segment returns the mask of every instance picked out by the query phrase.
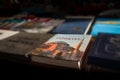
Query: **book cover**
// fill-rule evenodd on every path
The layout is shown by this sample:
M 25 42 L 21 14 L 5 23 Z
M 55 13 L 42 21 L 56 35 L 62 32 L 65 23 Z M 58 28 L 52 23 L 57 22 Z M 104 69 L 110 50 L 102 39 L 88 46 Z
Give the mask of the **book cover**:
M 19 19 L 21 18 L 10 17 L 2 21 L 1 22 L 0 28 L 3 29 L 10 29 L 18 23 L 20 23 L 24 21 L 25 20 Z
M 20 32 L 16 31 L 6 30 L 2 30 L 1 28 L 0 33 L 0 40 L 4 39 L 11 36 L 16 34 Z
M 40 25 L 43 26 L 52 26 L 56 27 L 62 24 L 65 20 L 63 19 L 52 19 L 46 22 L 44 22 Z
M 85 35 L 69 34 L 57 34 L 55 35 L 47 41 L 31 52 L 32 56 L 31 59 L 32 57 L 32 61 L 37 62 L 48 64 L 50 64 L 60 66 L 67 67 L 76 68 L 80 68 L 83 60 L 83 56 L 85 55 L 85 51 L 88 45 L 91 38 L 91 36 L 89 35 Z
M 60 19 L 62 20 L 58 19 L 50 19 L 52 20 L 42 22 L 41 24 L 36 24 L 36 28 L 35 28 L 31 31 L 35 31 L 39 33 L 46 33 L 50 32 L 56 27 L 64 22 L 64 20 Z
M 25 22 L 25 23 L 14 28 L 16 30 L 22 30 L 27 29 L 31 29 L 35 27 L 35 22 L 32 21 L 29 21 Z
M 29 55 L 28 52 L 32 51 L 34 49 L 44 42 L 45 41 L 49 39 L 51 36 L 52 38 L 52 34 L 47 34 L 31 33 L 22 32 L 18 33 L 12 36 L 0 41 L 0 59 L 3 58 L 1 59 L 5 59 L 17 61 L 27 61 L 31 60 L 29 59 Z
M 54 27 L 56 27 L 64 22 L 64 20 L 60 19 L 62 20 L 57 19 L 47 18 L 39 18 L 41 19 L 37 22 L 36 22 L 34 26 L 36 26 L 34 28 L 30 29 L 26 29 L 25 31 L 33 33 L 47 33 L 51 31 Z
M 99 33 L 90 52 L 88 56 L 88 63 L 91 64 L 107 68 L 112 69 L 116 69 L 120 70 L 120 35 L 118 34 Z
M 26 32 L 37 33 L 47 33 L 55 27 L 53 26 L 48 22 L 52 20 L 52 18 L 40 18 L 39 21 L 35 22 L 35 26 L 34 24 L 35 27 L 31 29 L 27 29 L 25 30 Z
M 119 34 L 120 34 L 120 18 L 98 18 L 96 19 L 91 32 L 91 35 L 95 36 L 99 35 L 97 34 L 101 32 L 106 33 Z
M 87 34 L 87 33 L 89 30 L 92 24 L 94 17 L 89 17 L 85 16 L 87 17 L 81 16 L 75 16 L 77 17 L 72 16 L 70 17 L 66 17 L 65 23 L 64 21 L 63 24 L 62 24 L 57 27 L 55 27 L 57 28 L 53 30 L 52 33 L 68 34 Z
M 46 33 L 53 29 L 54 26 L 50 25 L 53 23 L 49 24 L 51 23 L 47 23 L 53 19 L 51 18 L 35 18 L 35 19 L 28 21 L 21 25 L 19 25 L 13 28 L 13 30 L 23 31 L 24 32 L 37 33 Z

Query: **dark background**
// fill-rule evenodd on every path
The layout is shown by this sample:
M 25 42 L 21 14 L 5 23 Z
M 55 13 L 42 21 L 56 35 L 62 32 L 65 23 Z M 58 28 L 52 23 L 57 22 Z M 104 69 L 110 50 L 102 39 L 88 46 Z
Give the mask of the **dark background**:
M 99 14 L 100 12 L 111 9 L 120 9 L 120 4 L 119 6 L 120 1 L 116 0 L 0 0 L 0 16 L 10 16 L 23 12 L 27 12 L 31 14 L 33 14 L 37 16 L 48 17 L 63 17 L 66 15 L 93 15 L 95 16 Z M 50 79 L 56 79 L 54 80 L 63 79 L 73 79 L 73 80 L 77 79 L 82 80 L 95 79 L 99 80 L 98 79 L 120 79 L 119 74 L 119 73 L 99 71 L 93 70 L 89 70 L 91 71 L 84 69 L 82 70 L 65 68 L 52 66 L 42 64 L 39 66 L 37 65 L 20 63 L 4 60 L 0 60 L 0 77 L 4 79 L 8 79 L 6 78 L 13 79 L 22 79 L 20 80 L 27 79 L 40 80 L 45 79 L 43 80 Z
M 12 79 L 19 80 L 17 79 L 24 80 L 30 80 L 28 79 L 33 80 L 49 80 L 47 79 L 52 80 L 65 80 L 63 79 L 70 80 L 77 80 L 75 79 L 84 80 L 89 80 L 87 79 L 94 80 L 106 80 L 104 79 L 109 80 L 107 79 L 114 80 L 119 80 L 120 78 L 119 73 L 109 72 L 103 72 L 98 70 L 98 71 L 93 70 L 91 71 L 86 71 L 85 69 L 81 70 L 68 68 L 59 67 L 41 64 L 39 66 L 37 65 L 26 64 L 13 62 L 10 61 L 0 60 L 0 75 L 1 73 L 0 78 L 3 79 L 7 79 L 14 80 Z
M 34 14 L 38 16 L 56 16 L 73 15 L 98 15 L 100 12 L 111 9 L 119 9 L 120 7 L 119 2 L 120 4 L 120 1 L 118 0 L 0 0 L 0 15 L 3 16 L 10 16 L 17 13 L 22 12 L 28 12 Z

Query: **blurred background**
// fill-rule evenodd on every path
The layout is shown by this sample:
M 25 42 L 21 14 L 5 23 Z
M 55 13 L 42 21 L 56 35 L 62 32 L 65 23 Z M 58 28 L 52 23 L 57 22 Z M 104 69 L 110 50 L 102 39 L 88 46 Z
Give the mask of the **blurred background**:
M 24 12 L 26 12 L 37 15 L 38 16 L 55 16 L 72 15 L 96 15 L 100 13 L 102 11 L 110 9 L 118 9 L 120 8 L 119 3 L 120 1 L 118 0 L 0 0 L 0 15 L 3 16 L 11 16 L 17 13 Z

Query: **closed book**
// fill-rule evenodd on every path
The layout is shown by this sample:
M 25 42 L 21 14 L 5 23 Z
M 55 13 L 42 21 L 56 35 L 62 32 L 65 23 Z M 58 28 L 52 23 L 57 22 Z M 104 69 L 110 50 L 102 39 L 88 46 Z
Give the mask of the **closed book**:
M 120 35 L 118 34 L 113 34 L 103 33 L 99 33 L 96 39 L 95 40 L 95 41 L 92 48 L 91 49 L 91 50 L 88 56 L 88 62 L 89 64 L 98 66 L 110 69 L 119 70 L 120 70 Z
M 55 66 L 65 67 L 72 68 L 81 69 L 82 62 L 84 61 L 85 56 L 85 52 L 91 39 L 91 35 L 87 35 L 73 34 L 56 34 L 47 41 L 31 52 L 31 58 L 33 62 L 47 64 Z
M 94 23 L 92 28 L 91 35 L 96 36 L 99 34 L 97 33 L 103 33 L 101 32 L 105 33 L 118 34 L 120 34 L 120 18 L 102 18 L 98 17 L 98 19 L 97 17 Z
M 88 16 L 90 17 L 86 16 L 67 16 L 64 22 L 53 30 L 52 33 L 66 34 L 87 34 L 90 29 L 91 26 L 93 22 L 94 18 L 93 16 Z
M 21 61 L 19 62 L 24 61 L 30 61 L 30 57 L 28 53 L 37 47 L 52 36 L 51 34 L 43 34 L 31 33 L 22 32 L 18 33 L 12 36 L 0 41 L 0 59 L 5 59 L 15 61 Z
M 56 25 L 57 27 L 57 20 L 53 20 L 50 18 L 51 19 L 47 18 L 38 18 L 40 19 L 36 20 L 29 21 L 23 24 L 13 28 L 13 30 L 17 30 L 22 31 L 33 33 L 47 33 L 51 31 Z M 58 24 L 59 26 L 60 22 L 60 20 Z

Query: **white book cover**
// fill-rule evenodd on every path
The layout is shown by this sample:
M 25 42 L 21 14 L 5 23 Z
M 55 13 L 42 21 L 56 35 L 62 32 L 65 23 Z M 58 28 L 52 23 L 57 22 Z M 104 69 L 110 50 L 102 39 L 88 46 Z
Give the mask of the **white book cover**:
M 4 39 L 11 36 L 16 34 L 20 32 L 18 31 L 6 30 L 2 30 L 1 28 L 0 33 L 0 40 Z

